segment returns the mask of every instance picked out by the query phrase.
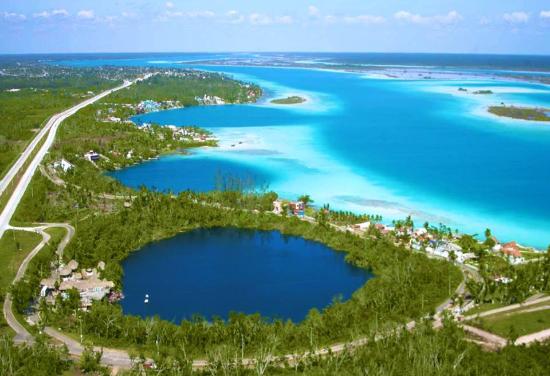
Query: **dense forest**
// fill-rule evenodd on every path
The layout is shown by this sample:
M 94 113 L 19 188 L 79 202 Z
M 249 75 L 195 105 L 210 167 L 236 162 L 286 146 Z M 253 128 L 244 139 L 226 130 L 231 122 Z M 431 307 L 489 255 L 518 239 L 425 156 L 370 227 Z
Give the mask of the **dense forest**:
M 177 70 L 162 74 L 158 74 L 127 89 L 115 93 L 109 97 L 108 102 L 121 104 L 134 103 L 149 99 L 159 102 L 172 101 L 178 101 L 184 106 L 190 106 L 199 104 L 195 97 L 203 97 L 204 95 L 215 96 L 224 99 L 226 103 L 243 103 L 254 101 L 259 98 L 261 94 L 261 90 L 258 86 L 234 80 L 222 74 L 194 71 L 183 71 Z

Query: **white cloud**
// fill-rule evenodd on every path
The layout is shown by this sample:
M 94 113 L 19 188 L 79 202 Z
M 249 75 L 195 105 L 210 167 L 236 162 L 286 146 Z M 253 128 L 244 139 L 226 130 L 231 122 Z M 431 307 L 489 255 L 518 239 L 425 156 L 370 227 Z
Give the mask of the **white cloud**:
M 65 17 L 69 16 L 69 14 L 67 10 L 63 9 L 57 9 L 50 11 L 52 12 L 46 11 L 38 12 L 33 14 L 33 18 L 48 18 L 57 16 L 61 17 Z
M 294 19 L 290 16 L 286 15 L 285 16 L 281 16 L 276 18 L 276 23 L 283 24 L 290 24 L 294 23 Z
M 51 12 L 52 17 L 53 16 L 63 16 L 65 17 L 69 16 L 69 12 L 67 10 L 63 9 L 56 9 Z
M 202 18 L 213 18 L 217 15 L 215 13 L 209 10 L 191 11 L 186 12 L 182 11 L 176 11 L 168 10 L 162 14 L 158 16 L 154 19 L 156 21 L 165 22 L 170 19 L 181 18 L 193 19 Z
M 227 12 L 226 15 L 229 20 L 229 22 L 235 24 L 239 24 L 245 21 L 245 16 L 244 16 L 237 11 L 235 10 L 231 10 Z
M 81 10 L 77 13 L 77 17 L 79 18 L 86 19 L 93 19 L 95 16 L 95 14 L 93 10 Z
M 541 11 L 539 15 L 540 17 L 541 18 L 546 19 L 550 19 L 550 10 L 545 10 L 547 11 Z
M 249 20 L 251 24 L 256 25 L 267 25 L 272 23 L 273 21 L 271 17 L 264 15 L 256 13 L 253 13 L 249 15 Z
M 351 16 L 347 16 L 343 17 L 343 21 L 346 23 L 352 24 L 356 23 L 369 24 L 380 24 L 385 22 L 386 21 L 384 17 L 380 16 L 373 15 L 369 15 L 365 14 L 366 15 Z
M 308 8 L 308 12 L 309 16 L 314 17 L 319 17 L 321 12 L 320 11 L 316 6 L 312 5 L 311 4 Z
M 479 23 L 481 26 L 485 26 L 490 24 L 491 22 L 492 21 L 488 18 L 483 16 L 479 19 Z
M 125 18 L 129 18 L 132 19 L 137 17 L 137 14 L 133 12 L 124 11 L 122 12 L 121 13 L 121 17 Z
M 528 13 L 519 11 L 520 12 L 517 12 L 507 13 L 503 15 L 503 19 L 508 22 L 511 23 L 517 24 L 522 23 L 527 23 L 529 19 L 529 15 Z
M 169 1 L 165 3 L 166 8 L 170 8 L 168 9 L 174 8 L 174 6 L 175 6 L 173 2 Z
M 11 21 L 22 21 L 26 20 L 26 16 L 23 14 L 15 13 L 11 12 L 7 12 L 3 11 L 5 12 L 0 12 L 0 18 Z
M 253 25 L 261 25 L 284 24 L 292 24 L 294 20 L 291 16 L 272 16 L 264 14 L 256 13 L 251 13 L 248 17 L 248 21 Z
M 50 17 L 50 13 L 46 11 L 42 11 L 42 12 L 33 13 L 33 18 L 48 18 Z
M 216 16 L 216 14 L 212 11 L 208 10 L 204 10 L 202 11 L 195 11 L 187 12 L 184 14 L 186 17 L 193 18 L 212 18 Z
M 326 15 L 324 18 L 324 20 L 326 23 L 333 24 L 337 22 L 338 22 L 338 17 L 337 17 L 333 15 Z
M 446 25 L 455 23 L 460 21 L 464 18 L 455 9 L 443 15 L 425 16 L 419 14 L 415 14 L 410 12 L 401 10 L 394 14 L 394 18 L 398 20 L 412 23 L 417 24 L 442 24 Z

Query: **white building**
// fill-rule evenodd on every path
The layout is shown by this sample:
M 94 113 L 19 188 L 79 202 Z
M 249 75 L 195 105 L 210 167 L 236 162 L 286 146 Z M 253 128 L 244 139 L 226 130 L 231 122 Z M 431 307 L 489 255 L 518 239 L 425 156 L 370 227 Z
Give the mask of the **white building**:
M 73 164 L 72 164 L 63 158 L 61 160 L 57 161 L 54 162 L 52 166 L 56 169 L 60 169 L 66 172 L 70 170 L 74 167 Z
M 100 159 L 100 155 L 96 152 L 92 150 L 90 150 L 90 151 L 84 154 L 84 158 L 91 162 L 94 162 Z

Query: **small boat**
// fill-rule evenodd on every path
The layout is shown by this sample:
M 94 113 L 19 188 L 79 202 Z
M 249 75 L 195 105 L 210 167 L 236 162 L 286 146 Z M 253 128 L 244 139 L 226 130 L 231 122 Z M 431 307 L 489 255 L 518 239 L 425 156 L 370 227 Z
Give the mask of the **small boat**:
M 146 298 L 144 301 L 145 304 L 148 304 L 149 300 L 149 299 Z
M 149 298 L 149 294 L 145 294 L 145 298 Z

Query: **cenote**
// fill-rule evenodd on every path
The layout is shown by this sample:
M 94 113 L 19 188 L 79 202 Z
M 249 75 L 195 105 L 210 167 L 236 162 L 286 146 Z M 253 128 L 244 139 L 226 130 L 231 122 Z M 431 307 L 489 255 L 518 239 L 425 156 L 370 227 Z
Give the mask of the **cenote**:
M 151 243 L 131 255 L 123 262 L 124 276 L 123 282 L 125 298 L 121 302 L 125 313 L 144 317 L 157 316 L 177 323 L 183 319 L 190 319 L 197 314 L 209 319 L 216 317 L 227 319 L 231 312 L 258 313 L 267 318 L 299 321 L 303 320 L 311 308 L 321 309 L 331 304 L 335 297 L 347 299 L 372 276 L 369 272 L 345 262 L 345 252 L 337 252 L 323 244 L 293 236 L 286 236 L 277 231 L 265 231 L 230 228 L 210 228 L 182 233 L 171 238 Z M 144 303 L 146 293 L 150 302 Z

